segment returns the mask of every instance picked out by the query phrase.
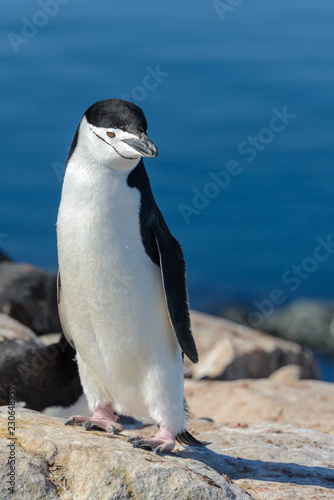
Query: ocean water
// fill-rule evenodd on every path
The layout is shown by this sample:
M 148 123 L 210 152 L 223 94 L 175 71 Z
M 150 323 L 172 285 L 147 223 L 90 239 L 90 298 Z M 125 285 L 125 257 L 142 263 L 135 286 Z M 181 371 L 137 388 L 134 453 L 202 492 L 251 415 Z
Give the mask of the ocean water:
M 241 301 L 253 302 L 275 296 L 281 305 L 300 297 L 333 299 L 334 257 L 333 199 L 334 191 L 333 163 L 334 67 L 334 6 L 331 0 L 230 1 L 156 2 L 113 2 L 102 0 L 94 4 L 86 0 L 47 0 L 33 1 L 13 0 L 2 5 L 0 57 L 1 61 L 1 154 L 0 247 L 17 260 L 24 261 L 55 271 L 57 267 L 55 226 L 65 159 L 81 115 L 95 101 L 106 98 L 127 98 L 142 107 L 148 119 L 150 136 L 160 149 L 158 158 L 145 161 L 156 199 L 172 231 L 185 249 L 191 307 L 207 311 L 217 311 L 224 305 Z

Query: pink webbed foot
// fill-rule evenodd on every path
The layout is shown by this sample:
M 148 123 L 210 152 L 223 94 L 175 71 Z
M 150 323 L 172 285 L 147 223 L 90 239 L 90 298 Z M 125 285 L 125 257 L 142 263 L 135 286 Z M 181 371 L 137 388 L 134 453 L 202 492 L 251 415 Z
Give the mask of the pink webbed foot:
M 92 417 L 78 416 L 80 415 L 71 416 L 65 423 L 65 425 L 80 425 L 87 430 L 96 429 L 105 431 L 114 434 L 122 431 L 123 429 L 122 425 L 118 423 L 119 417 L 115 415 L 110 404 L 103 406 L 99 406 L 96 408 Z
M 149 438 L 138 436 L 130 437 L 127 441 L 134 444 L 133 445 L 134 448 L 139 448 L 151 450 L 158 454 L 166 453 L 170 452 L 174 449 L 175 443 L 175 435 L 161 425 L 160 431 L 153 437 Z

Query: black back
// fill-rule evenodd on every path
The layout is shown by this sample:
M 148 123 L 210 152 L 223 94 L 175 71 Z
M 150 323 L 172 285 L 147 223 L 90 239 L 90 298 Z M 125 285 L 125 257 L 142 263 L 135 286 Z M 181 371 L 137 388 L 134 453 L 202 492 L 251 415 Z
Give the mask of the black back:
M 185 263 L 182 248 L 176 239 L 172 236 L 166 223 L 154 199 L 142 158 L 138 165 L 128 176 L 128 185 L 139 190 L 141 194 L 140 221 L 140 228 L 143 245 L 147 254 L 156 265 L 160 266 L 167 305 L 171 322 L 176 336 L 182 350 L 192 362 L 196 363 L 198 359 L 198 354 L 191 330 L 187 290 L 186 283 Z

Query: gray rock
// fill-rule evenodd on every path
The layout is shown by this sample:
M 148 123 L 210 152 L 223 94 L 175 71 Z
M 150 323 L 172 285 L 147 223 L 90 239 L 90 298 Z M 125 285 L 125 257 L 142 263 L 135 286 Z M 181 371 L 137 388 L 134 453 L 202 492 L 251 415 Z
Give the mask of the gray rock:
M 36 352 L 44 347 L 44 345 L 33 331 L 21 324 L 17 321 L 4 314 L 0 314 L 0 405 L 5 403 L 7 396 L 8 386 L 16 384 L 19 379 L 22 385 L 25 385 L 26 373 L 26 366 L 23 361 L 27 359 L 31 353 Z
M 61 419 L 53 418 L 23 409 L 16 409 L 16 446 L 17 458 L 16 497 L 23 500 L 56 498 L 80 500 L 91 499 L 188 499 L 244 499 L 279 500 L 315 498 L 331 498 L 334 483 L 333 456 L 334 436 L 315 431 L 271 424 L 256 425 L 247 427 L 223 427 L 204 421 L 206 427 L 199 432 L 199 438 L 211 441 L 207 448 L 192 447 L 182 448 L 169 455 L 157 456 L 151 452 L 132 448 L 125 439 L 138 431 L 126 431 L 117 437 L 96 431 L 87 432 L 82 428 L 65 427 Z M 7 422 L 7 407 L 0 410 L 0 437 L 1 463 L 6 464 L 8 455 Z M 6 465 L 1 468 L 1 497 L 5 500 L 14 498 L 6 491 Z M 197 421 L 190 423 L 190 431 L 196 432 Z M 141 433 L 151 434 L 153 429 L 147 426 Z
M 17 410 L 17 443 L 16 448 L 22 452 L 17 461 L 17 469 L 21 472 L 16 481 L 16 490 L 20 499 L 42 498 L 49 499 L 57 498 L 70 499 L 124 499 L 128 498 L 145 499 L 170 499 L 179 498 L 216 499 L 223 498 L 248 499 L 248 495 L 211 467 L 191 454 L 185 458 L 176 455 L 159 457 L 150 452 L 134 449 L 126 440 L 126 436 L 116 437 L 98 432 L 87 432 L 80 428 L 65 427 L 63 420 L 44 416 L 27 410 Z M 2 430 L 2 448 L 1 464 L 6 462 L 6 446 L 5 431 L 7 410 L 5 407 L 0 415 Z M 4 476 L 7 468 L 2 466 L 1 499 L 13 498 L 6 491 Z M 32 489 L 35 493 L 31 497 Z
M 35 348 L 43 346 L 43 344 L 35 333 L 31 330 L 12 318 L 4 314 L 0 314 L 0 341 L 2 349 L 0 350 L 3 352 L 5 344 L 10 342 L 12 345 L 12 349 L 14 352 L 17 346 L 23 346 L 26 348 Z
M 286 339 L 291 340 L 318 350 L 334 354 L 334 305 L 331 303 L 321 302 L 313 300 L 297 300 L 284 307 L 277 308 L 269 315 L 261 315 L 260 328 L 267 332 Z M 252 325 L 252 318 L 251 311 L 241 307 L 230 307 L 222 310 L 222 315 L 227 318 L 238 323 Z
M 56 293 L 56 275 L 34 267 L 28 264 L 11 262 L 5 259 L 0 259 L 0 312 L 7 314 L 30 328 L 38 334 L 61 331 L 57 307 Z
M 274 424 L 260 424 L 234 428 L 222 428 L 205 433 L 205 437 L 213 442 L 209 449 L 217 455 L 216 460 L 210 461 L 210 465 L 220 472 L 230 477 L 234 483 L 250 494 L 252 499 L 271 500 L 301 500 L 312 499 L 316 500 L 333 498 L 334 478 L 334 457 L 333 453 L 334 439 L 332 435 L 312 430 Z
M 296 344 L 232 322 L 224 319 L 192 311 L 191 318 L 194 335 L 199 354 L 199 362 L 195 366 L 185 357 L 184 364 L 185 376 L 197 379 L 206 379 L 231 380 L 249 378 L 260 378 L 267 377 L 283 366 L 291 364 L 300 366 L 301 378 L 318 378 L 318 369 L 315 357 L 311 351 Z
M 267 318 L 263 318 L 263 329 L 271 332 L 284 338 L 312 347 L 316 349 L 330 352 L 334 355 L 334 307 L 330 305 L 313 301 L 298 301 L 284 308 L 276 310 L 273 315 Z
M 29 408 L 41 411 L 52 406 L 70 407 L 80 398 L 82 391 L 78 373 L 77 365 L 74 359 L 75 352 L 62 335 L 57 344 L 45 345 L 35 333 L 15 320 L 3 314 L 0 314 L 0 405 L 5 404 L 7 400 L 8 386 L 15 386 L 17 402 L 24 404 Z

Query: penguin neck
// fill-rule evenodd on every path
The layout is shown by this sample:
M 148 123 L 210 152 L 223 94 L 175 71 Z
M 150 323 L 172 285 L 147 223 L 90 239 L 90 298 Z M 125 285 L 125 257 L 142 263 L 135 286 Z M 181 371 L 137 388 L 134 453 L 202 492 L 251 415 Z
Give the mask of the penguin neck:
M 141 161 L 141 158 L 137 158 L 132 160 L 122 160 L 122 162 L 126 162 L 126 168 L 117 168 L 120 166 L 117 159 L 116 162 L 110 161 L 110 163 L 102 163 L 98 160 L 87 154 L 82 154 L 82 151 L 74 151 L 69 160 L 66 167 L 64 182 L 83 186 L 86 185 L 91 187 L 99 184 L 103 185 L 121 182 L 126 182 L 129 175 L 138 165 Z

